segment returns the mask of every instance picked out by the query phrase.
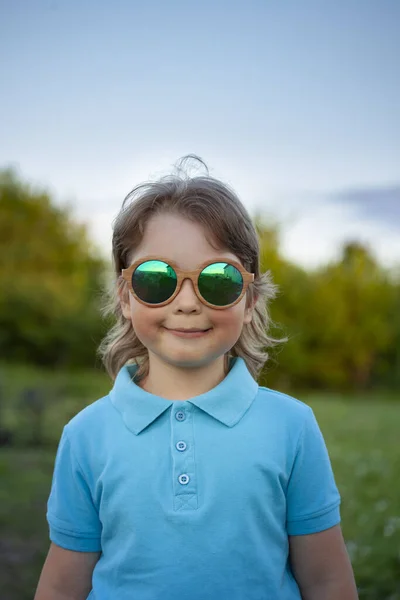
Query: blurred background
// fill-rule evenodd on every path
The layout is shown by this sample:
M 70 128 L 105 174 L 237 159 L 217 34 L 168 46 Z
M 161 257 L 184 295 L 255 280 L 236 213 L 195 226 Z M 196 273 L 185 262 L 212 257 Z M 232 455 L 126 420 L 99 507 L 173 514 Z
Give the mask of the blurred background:
M 313 407 L 325 437 L 342 497 L 342 525 L 362 600 L 400 600 L 400 589 L 400 297 L 400 4 L 397 0 L 275 1 L 266 0 L 182 2 L 118 0 L 112 1 L 0 0 L 0 600 L 31 600 L 49 544 L 45 514 L 56 448 L 63 426 L 77 411 L 106 393 L 112 385 L 95 351 L 109 324 L 100 315 L 102 287 L 110 271 L 112 223 L 126 194 L 139 182 L 168 173 L 178 158 L 193 152 L 207 161 L 211 174 L 232 185 L 259 227 L 263 269 L 270 269 L 281 293 L 271 306 L 275 335 L 287 335 L 290 341 L 273 354 L 260 380 L 262 384 L 290 393 Z

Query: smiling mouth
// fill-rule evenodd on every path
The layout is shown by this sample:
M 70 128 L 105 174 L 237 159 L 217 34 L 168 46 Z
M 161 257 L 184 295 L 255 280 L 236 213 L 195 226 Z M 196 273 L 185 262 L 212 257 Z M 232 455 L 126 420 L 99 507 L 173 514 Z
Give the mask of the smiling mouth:
M 183 328 L 175 329 L 171 329 L 165 328 L 172 334 L 181 337 L 200 337 L 206 335 L 210 330 L 211 332 L 211 328 L 205 329 Z
M 173 331 L 187 333 L 191 333 L 204 332 L 208 331 L 210 328 L 205 329 L 191 328 L 173 328 L 168 330 Z

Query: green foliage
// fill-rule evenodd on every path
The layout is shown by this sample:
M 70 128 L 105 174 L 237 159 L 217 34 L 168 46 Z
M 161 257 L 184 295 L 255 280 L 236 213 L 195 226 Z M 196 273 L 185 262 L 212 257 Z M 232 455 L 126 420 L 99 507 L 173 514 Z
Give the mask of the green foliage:
M 85 227 L 74 221 L 68 209 L 55 206 L 46 192 L 34 190 L 19 180 L 13 171 L 0 171 L 0 251 L 2 258 L 0 269 L 0 355 L 11 361 L 24 361 L 45 365 L 62 365 L 90 363 L 94 356 L 94 341 L 100 339 L 103 329 L 98 308 L 98 301 L 104 268 L 89 240 Z
M 289 342 L 281 347 L 278 353 L 273 353 L 274 360 L 279 363 L 279 369 L 269 365 L 262 374 L 261 383 L 286 388 L 356 390 L 362 390 L 374 387 L 398 387 L 400 383 L 400 280 L 380 266 L 366 247 L 354 242 L 344 245 L 340 259 L 313 272 L 308 272 L 284 259 L 279 252 L 279 238 L 277 230 L 263 225 L 258 222 L 260 241 L 262 270 L 270 270 L 280 289 L 278 299 L 271 305 L 271 315 L 274 322 L 280 325 L 272 329 L 276 337 L 289 336 Z
M 393 332 L 393 324 L 390 317 L 394 308 L 393 295 L 393 287 L 386 273 L 379 266 L 367 250 L 358 244 L 352 243 L 345 246 L 341 261 L 320 270 L 315 277 L 313 306 L 317 308 L 314 314 L 314 335 L 316 344 L 318 333 L 322 342 L 316 357 L 316 373 L 326 373 L 325 381 L 316 379 L 316 383 L 324 383 L 329 386 L 362 389 L 367 387 L 371 383 L 373 371 L 377 358 L 394 343 Z
M 42 446 L 53 446 L 57 444 L 61 434 L 62 426 L 67 422 L 85 405 L 107 394 L 112 385 L 112 381 L 101 368 L 94 370 L 70 369 L 55 369 L 51 370 L 25 365 L 15 365 L 3 363 L 0 366 L 0 428 L 10 433 L 13 446 L 23 447 L 36 443 Z M 32 391 L 35 395 L 31 399 Z

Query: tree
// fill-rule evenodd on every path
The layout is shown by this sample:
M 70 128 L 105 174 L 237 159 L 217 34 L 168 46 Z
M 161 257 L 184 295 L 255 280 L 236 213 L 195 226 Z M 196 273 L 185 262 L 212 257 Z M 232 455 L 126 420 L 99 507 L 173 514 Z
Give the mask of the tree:
M 273 331 L 275 337 L 289 336 L 288 342 L 272 353 L 272 359 L 261 375 L 260 382 L 265 385 L 291 389 L 323 388 L 345 390 L 362 390 L 374 385 L 393 386 L 399 383 L 400 353 L 400 286 L 376 261 L 370 250 L 357 242 L 350 242 L 344 245 L 340 259 L 312 272 L 308 272 L 284 259 L 279 249 L 279 230 L 274 226 L 267 226 L 259 217 L 256 223 L 260 240 L 262 271 L 270 269 L 275 283 L 279 286 L 279 297 L 271 304 L 270 311 L 273 321 L 278 325 Z
M 271 360 L 262 374 L 260 380 L 260 384 L 284 388 L 301 387 L 307 385 L 309 354 L 305 351 L 307 339 L 310 314 L 310 300 L 311 288 L 309 274 L 299 266 L 292 263 L 283 257 L 280 250 L 280 234 L 278 225 L 269 225 L 259 217 L 255 220 L 260 242 L 260 258 L 261 268 L 263 272 L 270 270 L 274 281 L 278 286 L 278 297 L 271 303 L 270 312 L 273 324 L 272 333 L 276 338 L 288 337 L 288 342 L 280 345 L 271 352 Z
M 314 276 L 312 305 L 314 318 L 310 330 L 310 336 L 314 350 L 314 384 L 331 387 L 361 390 L 371 386 L 373 382 L 373 372 L 379 355 L 393 344 L 392 325 L 390 320 L 393 286 L 386 272 L 377 262 L 370 251 L 357 242 L 351 242 L 344 246 L 340 260 L 320 269 Z
M 43 190 L 36 190 L 20 180 L 15 172 L 9 169 L 0 171 L 0 250 L 2 258 L 0 265 L 0 354 L 3 360 L 27 361 L 43 365 L 92 364 L 95 354 L 94 345 L 100 338 L 102 327 L 97 305 L 105 266 L 90 241 L 85 226 L 78 223 L 73 219 L 70 209 L 56 206 L 47 192 Z

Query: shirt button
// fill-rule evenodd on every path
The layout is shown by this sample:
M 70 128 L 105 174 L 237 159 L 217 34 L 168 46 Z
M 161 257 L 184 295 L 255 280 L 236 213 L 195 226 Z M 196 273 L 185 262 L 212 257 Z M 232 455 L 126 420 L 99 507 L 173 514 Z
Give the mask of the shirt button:
M 181 474 L 178 478 L 179 483 L 182 485 L 187 485 L 189 483 L 190 479 L 188 475 L 186 474 Z
M 182 452 L 186 450 L 187 446 L 187 444 L 183 441 L 179 441 L 176 443 L 176 447 L 178 451 Z
M 177 421 L 184 421 L 186 417 L 185 413 L 182 411 L 177 411 L 175 416 Z

